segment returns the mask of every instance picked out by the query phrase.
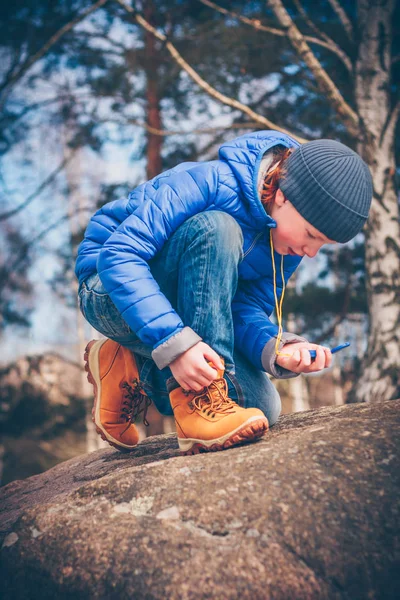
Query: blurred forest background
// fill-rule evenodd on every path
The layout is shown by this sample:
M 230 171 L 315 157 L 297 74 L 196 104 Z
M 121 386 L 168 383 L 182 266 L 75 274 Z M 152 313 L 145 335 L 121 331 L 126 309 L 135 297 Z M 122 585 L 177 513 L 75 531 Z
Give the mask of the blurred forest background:
M 101 336 L 86 325 L 77 308 L 77 283 L 73 273 L 76 250 L 91 214 L 106 202 L 125 195 L 138 184 L 183 160 L 215 160 L 221 142 L 255 129 L 281 129 L 303 141 L 321 138 L 335 138 L 358 151 L 371 168 L 374 180 L 373 206 L 367 229 L 349 244 L 322 251 L 316 260 L 303 260 L 284 305 L 285 328 L 329 346 L 350 340 L 352 346 L 336 356 L 333 367 L 322 374 L 278 382 L 285 413 L 330 404 L 386 400 L 400 397 L 400 240 L 398 187 L 399 142 L 400 7 L 398 1 L 358 0 L 272 0 L 262 1 L 155 0 L 136 2 L 129 0 L 17 0 L 0 6 L 0 248 L 0 336 L 0 459 L 2 484 L 37 473 L 67 458 L 101 447 L 103 443 L 94 431 L 90 416 L 92 397 L 83 367 L 83 350 L 89 338 Z M 151 412 L 149 428 L 141 427 L 141 436 L 173 430 L 173 421 Z

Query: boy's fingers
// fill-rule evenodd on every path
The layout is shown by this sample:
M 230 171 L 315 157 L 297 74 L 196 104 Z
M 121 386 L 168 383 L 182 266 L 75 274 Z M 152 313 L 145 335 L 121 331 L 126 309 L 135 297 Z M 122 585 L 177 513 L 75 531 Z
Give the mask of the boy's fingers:
M 308 348 L 304 348 L 302 349 L 301 350 L 301 358 L 303 365 L 308 367 L 309 366 L 311 365 L 311 356 Z
M 322 348 L 323 347 L 317 346 L 316 351 L 316 357 L 312 364 L 313 364 L 314 369 L 312 370 L 318 371 L 323 369 L 325 365 L 325 354 Z
M 198 391 L 202 390 L 205 386 L 205 384 L 204 384 L 196 378 L 191 377 L 186 380 L 187 386 L 189 386 L 185 389 L 193 390 L 194 391 Z
M 218 369 L 224 369 L 224 366 L 219 355 L 213 350 L 210 347 L 210 350 L 203 353 L 204 357 L 208 360 L 212 362 Z
M 331 366 L 333 357 L 330 348 L 317 345 L 318 344 L 310 344 L 307 348 L 296 349 L 290 357 L 282 357 L 281 361 L 287 364 L 283 365 L 290 370 L 296 371 L 297 367 L 301 367 L 301 371 L 308 372 L 320 371 Z M 316 357 L 312 360 L 309 350 L 313 348 L 316 352 Z
M 320 368 L 322 369 L 327 367 L 328 365 L 329 367 L 329 349 L 325 347 L 321 346 L 320 347 L 320 351 L 317 353 L 321 355 L 321 364 Z
M 326 357 L 326 367 L 330 367 L 332 363 L 332 354 L 330 349 L 326 347 L 324 347 L 324 349 Z
M 192 384 L 196 384 L 200 387 L 198 388 L 208 387 L 213 380 L 207 377 L 205 377 L 200 374 L 195 374 L 197 375 L 192 378 Z M 215 369 L 214 372 L 215 374 Z
M 320 370 L 325 368 L 326 364 L 326 358 L 325 349 L 321 346 L 317 349 L 318 357 L 318 361 L 317 365 L 319 369 Z
M 316 372 L 319 371 L 330 366 L 332 358 L 332 356 L 329 348 L 320 346 L 316 350 L 316 358 L 314 362 Z
M 213 366 L 207 364 L 206 367 L 201 369 L 201 372 L 199 372 L 199 375 L 207 379 L 211 382 L 215 380 L 218 376 L 216 364 L 215 366 L 213 362 Z
M 189 390 L 190 389 L 190 385 L 184 380 L 180 379 L 176 379 L 181 387 L 185 390 Z
M 292 357 L 295 362 L 298 363 L 301 361 L 301 355 L 299 350 L 297 350 L 293 353 Z
M 195 371 L 200 377 L 204 377 L 212 381 L 216 378 L 217 372 L 217 366 L 215 365 L 215 361 L 209 358 L 204 355 L 204 363 L 198 366 Z M 208 361 L 213 364 L 208 364 Z

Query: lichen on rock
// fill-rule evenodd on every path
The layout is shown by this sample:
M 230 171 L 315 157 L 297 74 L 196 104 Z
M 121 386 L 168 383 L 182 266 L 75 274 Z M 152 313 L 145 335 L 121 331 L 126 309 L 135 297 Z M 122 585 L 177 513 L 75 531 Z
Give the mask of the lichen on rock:
M 6 598 L 20 598 L 195 599 L 257 599 L 386 598 L 397 598 L 399 586 L 399 485 L 400 473 L 398 439 L 400 401 L 324 408 L 285 416 L 260 441 L 221 452 L 186 457 L 179 454 L 174 433 L 147 439 L 126 455 L 108 448 L 72 459 L 40 475 L 1 488 L 1 577 Z

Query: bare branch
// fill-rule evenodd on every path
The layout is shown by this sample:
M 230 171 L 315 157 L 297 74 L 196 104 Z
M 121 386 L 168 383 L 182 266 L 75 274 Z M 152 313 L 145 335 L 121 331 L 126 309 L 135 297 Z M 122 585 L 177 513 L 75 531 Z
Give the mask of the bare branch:
M 67 156 L 38 187 L 25 201 L 13 209 L 7 212 L 0 214 L 0 221 L 11 217 L 27 207 L 46 187 L 52 183 L 68 162 L 70 162 L 76 151 L 76 149 Z
M 330 37 L 325 33 L 320 30 L 310 18 L 305 10 L 301 4 L 300 0 L 292 0 L 302 18 L 309 27 L 311 29 L 320 37 L 326 40 L 326 42 L 331 43 L 332 41 Z M 304 36 L 304 40 L 305 38 L 307 42 L 307 36 Z
M 328 1 L 332 8 L 339 18 L 343 26 L 350 41 L 354 43 L 354 32 L 352 24 L 343 8 L 338 0 L 328 0 Z
M 142 127 L 154 135 L 164 136 L 173 135 L 184 135 L 209 133 L 213 133 L 218 131 L 222 132 L 233 129 L 253 129 L 259 127 L 259 122 L 238 121 L 226 126 L 221 125 L 221 126 L 206 128 L 202 128 L 188 131 L 176 130 L 159 130 L 151 127 L 146 123 L 130 119 L 127 123 L 137 126 Z M 274 90 L 269 90 L 264 92 L 260 98 L 250 106 L 254 109 L 274 93 Z M 105 119 L 105 122 L 109 122 L 109 119 Z M 119 120 L 117 122 L 122 124 Z
M 269 5 L 273 11 L 278 20 L 285 29 L 294 48 L 313 74 L 317 83 L 319 89 L 326 97 L 352 136 L 358 137 L 359 131 L 359 119 L 357 114 L 344 99 L 340 92 L 321 64 L 312 51 L 280 0 L 267 0 Z
M 352 62 L 350 58 L 338 44 L 329 36 L 325 32 L 321 31 L 309 17 L 300 2 L 300 0 L 293 0 L 296 7 L 306 23 L 317 35 L 324 39 L 326 43 L 328 48 L 338 56 L 342 61 L 351 76 L 352 75 L 354 70 Z M 308 36 L 304 36 L 305 41 L 311 41 Z
M 288 36 L 287 31 L 263 25 L 259 19 L 250 19 L 232 11 L 226 9 L 209 0 L 198 0 L 203 4 L 225 15 L 228 15 L 239 20 L 245 24 L 250 26 L 257 30 L 267 32 L 277 36 L 286 37 Z M 308 42 L 321 46 L 337 55 L 338 57 L 343 63 L 351 75 L 353 71 L 353 66 L 349 57 L 333 40 L 321 32 L 313 24 L 313 29 L 317 31 L 318 35 L 325 37 L 325 40 L 310 36 L 304 36 L 304 39 Z
M 202 128 L 191 130 L 164 130 L 155 128 L 150 126 L 146 123 L 135 119 L 127 119 L 125 122 L 119 119 L 106 118 L 102 119 L 97 119 L 97 123 L 114 123 L 120 125 L 125 125 L 127 124 L 143 128 L 150 133 L 157 136 L 164 137 L 172 135 L 183 135 L 181 136 L 196 134 L 207 134 L 219 131 L 225 131 L 233 129 L 255 129 L 260 126 L 258 122 L 249 122 L 247 121 L 218 126 L 206 128 Z
M 228 15 L 258 30 L 274 34 L 279 36 L 286 37 L 287 33 L 283 30 L 263 25 L 260 20 L 256 19 L 250 19 L 243 16 L 233 11 L 230 11 L 222 7 L 215 3 L 208 0 L 198 0 L 203 4 L 215 10 L 224 15 Z
M 6 97 L 6 94 L 11 86 L 23 76 L 33 64 L 43 57 L 52 46 L 59 41 L 59 39 L 90 14 L 105 4 L 109 0 L 98 0 L 97 2 L 88 8 L 75 18 L 58 30 L 42 47 L 42 48 L 21 65 L 19 69 L 15 71 L 2 88 L 0 95 L 0 109 L 3 105 Z
M 221 125 L 216 127 L 196 129 L 187 131 L 177 130 L 162 130 L 154 128 L 150 126 L 146 123 L 131 119 L 127 121 L 129 124 L 141 127 L 148 131 L 150 133 L 154 135 L 165 137 L 171 135 L 185 135 L 209 133 L 213 133 L 217 131 L 223 130 L 238 129 L 253 129 L 259 126 L 259 122 L 252 122 L 234 123 L 230 125 L 225 126 Z M 110 120 L 106 119 L 107 123 Z
M 13 75 L 18 69 L 18 66 L 21 60 L 21 57 L 23 53 L 23 46 L 22 44 L 17 48 L 15 49 L 13 58 L 11 59 L 10 60 L 10 65 L 8 69 L 4 74 L 3 78 L 1 79 L 5 82 L 7 82 Z M 4 84 L 2 83 L 0 86 L 0 90 L 1 90 Z
M 234 122 L 226 126 L 220 126 L 208 128 L 202 128 L 188 131 L 170 130 L 159 130 L 151 127 L 146 123 L 133 120 L 129 120 L 127 123 L 144 128 L 154 135 L 166 136 L 171 135 L 184 135 L 208 133 L 213 133 L 221 130 L 222 132 L 233 129 L 253 129 L 259 127 L 259 123 L 255 122 L 241 121 Z M 269 90 L 264 92 L 258 100 L 251 105 L 253 109 L 257 107 L 275 92 L 275 90 Z M 105 122 L 109 122 L 109 119 L 105 119 Z M 214 142 L 210 143 L 214 145 Z
M 213 160 L 208 155 L 209 151 L 213 149 L 218 148 L 218 145 L 224 141 L 225 130 L 222 130 L 217 134 L 210 140 L 201 148 L 196 151 L 196 160 Z M 275 92 L 275 90 L 267 90 L 262 94 L 260 98 L 250 104 L 251 108 L 255 110 L 268 98 L 272 96 Z M 243 114 L 239 112 L 239 115 L 234 118 L 232 125 L 240 129 L 242 123 L 245 123 L 241 119 L 243 118 Z M 286 79 L 287 75 L 286 73 L 283 78 Z
M 123 0 L 115 0 L 129 13 L 130 13 L 138 24 L 146 30 L 153 34 L 156 38 L 163 42 L 166 49 L 181 68 L 207 93 L 212 97 L 216 99 L 220 102 L 244 113 L 260 125 L 273 129 L 279 130 L 291 136 L 301 143 L 304 143 L 308 140 L 301 138 L 286 130 L 269 120 L 253 111 L 250 107 L 219 92 L 204 80 L 200 76 L 183 58 L 174 46 L 167 40 L 166 36 L 159 32 L 147 21 Z

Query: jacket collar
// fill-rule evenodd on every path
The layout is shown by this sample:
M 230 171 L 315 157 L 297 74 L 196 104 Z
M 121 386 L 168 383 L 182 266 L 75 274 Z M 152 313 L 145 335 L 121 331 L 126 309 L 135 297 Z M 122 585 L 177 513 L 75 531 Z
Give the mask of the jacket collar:
M 266 213 L 259 196 L 258 189 L 258 176 L 261 162 L 265 153 L 277 145 L 283 145 L 287 147 L 299 147 L 299 143 L 289 136 L 278 131 L 270 130 L 266 130 L 247 134 L 232 140 L 221 146 L 219 152 L 219 159 L 228 163 L 236 178 L 246 201 L 247 201 L 249 210 L 257 228 L 276 227 L 276 222 Z

